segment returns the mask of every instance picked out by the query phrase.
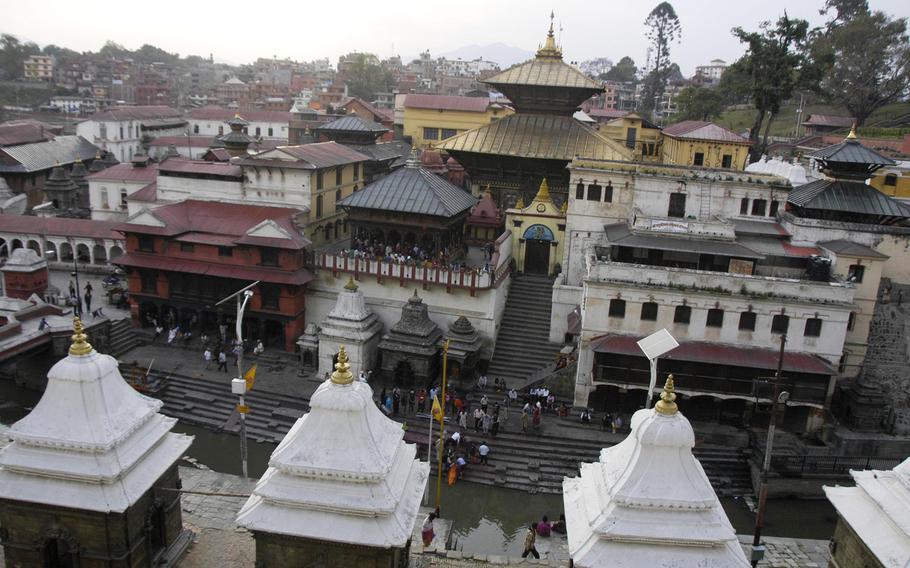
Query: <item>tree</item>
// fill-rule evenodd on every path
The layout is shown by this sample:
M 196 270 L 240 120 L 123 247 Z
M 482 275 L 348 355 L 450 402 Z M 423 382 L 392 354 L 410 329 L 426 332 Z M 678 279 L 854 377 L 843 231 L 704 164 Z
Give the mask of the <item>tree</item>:
M 354 53 L 345 57 L 345 62 L 348 66 L 346 77 L 346 82 L 350 94 L 368 101 L 374 100 L 376 93 L 388 91 L 392 80 L 391 74 L 379 64 L 379 60 L 374 54 Z
M 747 52 L 736 62 L 751 80 L 751 97 L 756 113 L 750 133 L 751 146 L 750 161 L 757 161 L 764 151 L 771 123 L 779 112 L 782 104 L 790 98 L 794 90 L 813 72 L 806 56 L 808 24 L 805 20 L 789 18 L 786 13 L 773 26 L 768 22 L 762 22 L 759 32 L 747 32 L 739 27 L 733 29 L 733 33 L 742 42 L 747 44 Z M 760 132 L 765 124 L 764 135 L 759 144 Z
M 58 46 L 53 44 L 49 44 L 42 49 L 42 53 L 55 57 L 59 61 L 74 60 L 80 58 L 81 54 L 74 50 L 67 48 Z
M 157 63 L 173 63 L 179 60 L 179 55 L 169 53 L 162 49 L 152 45 L 147 44 L 143 44 L 140 48 L 133 53 L 133 57 L 139 62 L 148 64 Z
M 722 97 L 726 105 L 746 104 L 750 101 L 752 90 L 752 81 L 751 76 L 748 71 L 744 68 L 744 63 L 740 60 L 730 65 L 725 69 L 717 86 L 717 90 Z
M 880 11 L 871 12 L 865 0 L 828 0 L 822 13 L 834 12 L 835 16 L 813 36 L 812 56 L 823 68 L 819 89 L 823 97 L 846 108 L 856 120 L 857 126 L 862 126 L 873 112 L 883 106 L 903 99 L 908 93 L 910 82 L 910 45 L 908 41 L 906 20 L 892 18 Z
M 675 101 L 678 107 L 677 117 L 681 120 L 697 120 L 708 121 L 721 115 L 726 107 L 723 94 L 717 89 L 700 86 L 690 86 L 682 89 L 676 97 Z
M 99 49 L 98 55 L 104 58 L 123 59 L 128 58 L 133 54 L 127 48 L 115 42 L 108 40 L 100 50 Z
M 629 56 L 625 56 L 620 59 L 618 63 L 611 68 L 602 78 L 604 80 L 620 82 L 634 82 L 637 76 L 638 70 L 633 60 Z
M 31 55 L 40 53 L 40 48 L 32 42 L 22 43 L 17 37 L 10 34 L 2 34 L 0 37 L 0 69 L 7 78 L 12 79 L 18 78 L 22 76 L 24 71 L 23 64 L 26 58 Z
M 611 59 L 603 57 L 593 59 L 584 61 L 579 64 L 579 68 L 588 75 L 593 78 L 598 78 L 608 73 L 614 65 Z
M 666 73 L 669 63 L 670 43 L 679 39 L 681 32 L 681 26 L 674 9 L 669 2 L 661 2 L 650 13 L 644 23 L 648 30 L 646 34 L 650 44 L 650 49 L 654 59 L 648 77 L 649 84 L 648 97 L 642 99 L 642 110 L 647 111 L 653 110 L 663 94 L 665 87 Z

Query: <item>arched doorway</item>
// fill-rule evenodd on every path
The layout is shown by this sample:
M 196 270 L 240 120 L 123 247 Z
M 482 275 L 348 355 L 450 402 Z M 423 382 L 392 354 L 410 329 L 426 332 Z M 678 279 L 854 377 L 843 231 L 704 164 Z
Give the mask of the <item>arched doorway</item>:
M 91 258 L 89 247 L 85 244 L 78 244 L 76 248 L 77 257 L 79 262 L 88 263 L 90 262 Z
M 109 260 L 113 260 L 119 257 L 123 254 L 123 251 L 121 247 L 117 246 L 112 246 L 110 249 L 109 256 Z
M 10 252 L 8 247 L 9 243 L 4 239 L 0 238 L 0 258 L 7 258 Z
M 63 262 L 69 262 L 73 260 L 73 251 L 72 247 L 69 243 L 65 242 L 60 245 L 59 256 L 59 260 Z
M 17 239 L 13 239 L 11 246 L 11 250 L 15 250 L 23 247 L 23 244 L 21 240 Z
M 107 252 L 104 246 L 100 245 L 95 245 L 93 248 L 94 256 L 94 260 L 95 264 L 107 264 Z
M 554 240 L 554 236 L 552 231 L 549 227 L 539 224 L 529 226 L 524 233 L 523 237 L 525 241 L 524 272 L 530 274 L 539 274 L 548 275 L 549 273 L 551 244 Z
M 57 260 L 57 256 L 58 252 L 56 244 L 48 240 L 45 245 L 46 249 L 46 253 L 50 260 Z
M 77 564 L 76 556 L 79 549 L 75 544 L 63 531 L 55 530 L 48 535 L 44 542 L 42 547 L 43 563 L 44 568 L 76 568 Z
M 29 240 L 26 247 L 32 250 L 40 257 L 44 257 L 44 254 L 38 241 L 34 240 Z

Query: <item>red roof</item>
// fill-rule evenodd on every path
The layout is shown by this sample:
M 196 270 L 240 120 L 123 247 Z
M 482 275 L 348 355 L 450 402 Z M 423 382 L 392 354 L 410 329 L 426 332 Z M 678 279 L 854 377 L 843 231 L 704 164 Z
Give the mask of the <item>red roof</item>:
M 37 121 L 27 120 L 19 120 L 0 123 L 0 147 L 46 141 L 54 138 L 54 131 L 59 130 L 48 124 Z
M 419 94 L 408 94 L 405 99 L 404 107 L 427 109 L 474 112 L 485 112 L 490 104 L 490 100 L 486 97 L 475 97 Z
M 679 346 L 661 357 L 661 359 L 695 362 L 761 369 L 776 370 L 779 356 L 778 350 L 747 347 L 705 342 L 681 341 Z M 608 334 L 595 338 L 591 342 L 592 350 L 596 352 L 635 356 L 645 358 L 637 343 L 642 337 Z M 823 375 L 834 375 L 836 371 L 831 364 L 813 354 L 785 352 L 783 362 L 783 369 L 787 371 Z
M 818 114 L 810 114 L 802 124 L 805 126 L 824 126 L 840 128 L 850 128 L 854 123 L 856 119 L 852 117 Z
M 197 160 L 193 160 L 171 157 L 159 164 L 159 171 L 163 174 L 199 174 L 238 178 L 242 178 L 242 170 L 239 166 L 228 163 Z
M 229 120 L 238 114 L 245 120 L 251 122 L 279 122 L 288 123 L 291 119 L 293 115 L 288 111 L 258 110 L 240 111 L 214 106 L 204 106 L 190 111 L 189 118 L 199 120 L 208 120 L 225 121 Z
M 749 140 L 712 122 L 687 120 L 665 127 L 662 132 L 666 135 L 676 138 L 694 139 L 726 142 L 743 143 L 749 144 Z
M 470 225 L 491 227 L 495 228 L 500 226 L 503 220 L 501 211 L 497 207 L 490 191 L 485 191 L 479 202 L 474 207 L 466 222 Z
M 339 165 L 358 162 L 369 161 L 369 157 L 345 146 L 334 142 L 323 142 L 303 145 L 280 147 L 281 150 L 299 159 L 307 162 L 316 168 L 333 167 Z
M 124 236 L 114 229 L 120 223 L 85 219 L 76 219 L 53 217 L 42 217 L 6 214 L 0 214 L 0 232 L 34 235 L 59 236 L 122 240 Z
M 127 197 L 127 200 L 141 202 L 157 202 L 157 182 L 153 182 L 138 190 Z
M 313 273 L 306 269 L 301 269 L 291 272 L 275 268 L 255 266 L 240 266 L 214 263 L 210 261 L 200 261 L 185 259 L 168 258 L 160 255 L 132 251 L 111 261 L 116 265 L 138 268 L 162 269 L 167 271 L 197 274 L 233 279 L 292 285 L 303 285 L 315 279 Z
M 253 244 L 291 249 L 302 249 L 309 245 L 310 241 L 302 235 L 294 223 L 294 217 L 302 212 L 298 209 L 217 202 L 213 201 L 186 200 L 182 202 L 163 206 L 142 214 L 152 215 L 165 225 L 161 227 L 136 223 L 129 221 L 115 225 L 123 232 L 175 236 L 193 233 L 232 237 L 232 242 L 239 244 Z M 268 219 L 274 222 L 278 229 L 291 237 L 287 239 L 255 236 L 246 234 Z
M 164 105 L 150 105 L 148 106 L 133 106 L 113 107 L 97 112 L 89 118 L 89 120 L 100 121 L 146 120 L 152 119 L 182 117 L 181 111 L 175 109 Z
M 339 106 L 347 111 L 347 107 L 351 102 L 356 102 L 364 107 L 368 111 L 381 121 L 391 121 L 395 118 L 389 111 L 376 107 L 370 103 L 358 97 L 350 97 Z
M 213 136 L 163 136 L 153 139 L 149 144 L 150 147 L 165 147 L 172 144 L 177 147 L 208 148 L 213 141 Z
M 90 174 L 87 179 L 93 181 L 136 182 L 143 182 L 148 183 L 156 180 L 158 171 L 158 163 L 151 162 L 144 167 L 135 167 L 128 163 L 122 163 L 107 168 L 101 171 Z
M 605 118 L 610 119 L 621 118 L 632 112 L 624 110 L 614 109 L 591 108 L 591 109 L 584 112 L 592 118 Z

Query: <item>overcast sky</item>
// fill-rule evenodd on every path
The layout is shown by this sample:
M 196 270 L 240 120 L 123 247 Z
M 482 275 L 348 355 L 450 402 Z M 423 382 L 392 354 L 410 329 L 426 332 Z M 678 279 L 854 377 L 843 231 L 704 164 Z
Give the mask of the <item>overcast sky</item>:
M 272 0 L 263 2 L 164 0 L 144 3 L 85 0 L 76 3 L 60 0 L 24 1 L 2 0 L 0 30 L 44 45 L 52 43 L 81 51 L 98 49 L 108 39 L 134 49 L 147 42 L 171 52 L 208 56 L 211 52 L 216 59 L 238 64 L 273 55 L 304 61 L 328 56 L 335 64 L 339 55 L 355 50 L 372 52 L 384 57 L 396 54 L 408 57 L 429 49 L 433 56 L 472 44 L 484 45 L 499 42 L 533 52 L 545 36 L 551 8 L 555 9 L 566 60 L 579 61 L 605 55 L 615 61 L 628 54 L 640 65 L 644 63 L 647 46 L 643 22 L 657 1 L 628 0 L 562 1 L 523 0 L 432 2 L 414 0 L 325 2 Z M 735 25 L 754 30 L 762 20 L 775 20 L 786 8 L 791 16 L 805 18 L 817 26 L 825 20 L 817 13 L 824 0 L 673 0 L 682 28 L 682 42 L 671 47 L 671 58 L 680 64 L 686 76 L 694 73 L 694 67 L 718 57 L 732 63 L 743 51 L 730 32 Z M 872 7 L 902 18 L 910 16 L 910 0 L 869 0 Z

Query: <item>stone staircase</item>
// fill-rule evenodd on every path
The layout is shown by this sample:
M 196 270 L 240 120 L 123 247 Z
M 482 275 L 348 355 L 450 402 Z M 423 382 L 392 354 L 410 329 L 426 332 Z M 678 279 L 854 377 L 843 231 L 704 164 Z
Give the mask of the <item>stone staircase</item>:
M 496 340 L 494 354 L 487 372 L 489 383 L 492 384 L 495 376 L 505 379 L 510 388 L 521 389 L 544 369 L 552 369 L 561 346 L 548 342 L 552 302 L 552 291 L 553 279 L 541 276 L 522 274 L 518 274 L 513 276 L 500 328 Z
M 129 318 L 123 318 L 112 322 L 110 330 L 109 354 L 116 358 L 120 357 L 138 345 L 140 341 Z

